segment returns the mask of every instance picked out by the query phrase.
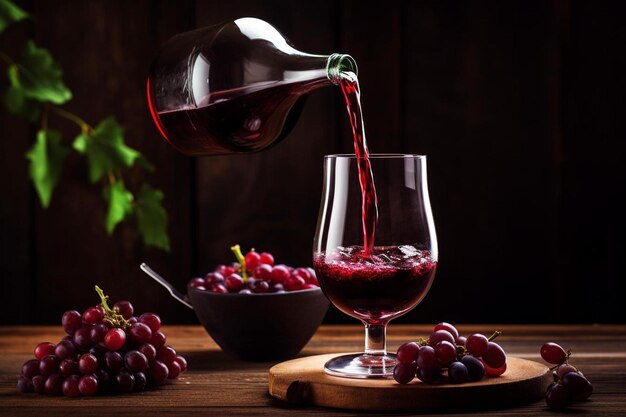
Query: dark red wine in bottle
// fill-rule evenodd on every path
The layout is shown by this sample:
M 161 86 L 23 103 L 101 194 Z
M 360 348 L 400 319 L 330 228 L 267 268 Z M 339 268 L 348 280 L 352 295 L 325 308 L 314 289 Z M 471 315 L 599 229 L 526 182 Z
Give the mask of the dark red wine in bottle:
M 342 90 L 345 101 L 354 138 L 354 147 L 357 161 L 362 200 L 361 218 L 363 234 L 363 256 L 367 258 L 371 256 L 374 245 L 376 224 L 378 220 L 378 211 L 376 190 L 370 162 L 368 149 L 365 134 L 360 97 L 360 89 L 357 76 L 355 73 L 348 71 L 342 72 L 339 84 Z
M 164 138 L 178 150 L 189 155 L 213 155 L 252 152 L 261 150 L 284 139 L 290 132 L 298 119 L 306 97 L 300 93 L 301 84 L 287 84 L 249 93 L 223 92 L 213 94 L 212 98 L 213 102 L 207 105 L 195 108 L 158 112 L 155 117 Z

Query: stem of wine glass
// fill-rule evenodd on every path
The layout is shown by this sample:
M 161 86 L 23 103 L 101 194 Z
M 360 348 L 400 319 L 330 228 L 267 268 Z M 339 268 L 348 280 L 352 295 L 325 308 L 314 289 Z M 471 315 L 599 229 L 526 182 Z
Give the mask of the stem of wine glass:
M 386 330 L 387 322 L 374 324 L 365 322 L 365 354 L 373 355 L 377 355 L 381 356 L 386 355 Z

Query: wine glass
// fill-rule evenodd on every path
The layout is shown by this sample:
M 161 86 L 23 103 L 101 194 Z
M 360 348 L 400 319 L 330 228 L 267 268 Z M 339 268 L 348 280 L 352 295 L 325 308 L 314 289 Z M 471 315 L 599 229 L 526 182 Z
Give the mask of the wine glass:
M 435 274 L 438 256 L 437 242 L 427 186 L 425 156 L 406 154 L 370 154 L 369 159 L 375 187 L 364 187 L 368 192 L 363 193 L 360 185 L 370 174 L 366 172 L 368 164 L 359 165 L 357 157 L 351 154 L 325 156 L 323 192 L 314 244 L 314 266 L 322 290 L 332 303 L 343 312 L 362 321 L 365 326 L 365 353 L 335 357 L 325 364 L 325 372 L 331 375 L 352 378 L 390 378 L 396 363 L 395 355 L 386 353 L 386 327 L 389 321 L 411 310 L 422 300 L 430 288 Z M 371 206 L 376 200 L 377 195 L 377 209 Z M 374 242 L 369 249 L 367 242 Z M 368 229 L 367 224 L 376 226 Z

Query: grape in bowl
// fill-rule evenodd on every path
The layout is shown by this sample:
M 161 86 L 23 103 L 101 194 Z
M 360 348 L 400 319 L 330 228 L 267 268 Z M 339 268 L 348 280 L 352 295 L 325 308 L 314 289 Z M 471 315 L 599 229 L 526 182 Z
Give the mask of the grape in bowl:
M 244 257 L 237 244 L 232 249 L 238 261 L 230 265 L 220 265 L 204 276 L 191 279 L 187 286 L 187 298 L 181 295 L 146 265 L 142 265 L 142 270 L 167 288 L 174 297 L 193 309 L 207 332 L 225 352 L 243 360 L 258 361 L 276 361 L 295 357 L 312 337 L 321 323 L 329 307 L 329 302 L 317 284 L 317 279 L 313 268 L 292 268 L 286 265 L 274 264 L 274 258 L 268 253 L 248 252 Z

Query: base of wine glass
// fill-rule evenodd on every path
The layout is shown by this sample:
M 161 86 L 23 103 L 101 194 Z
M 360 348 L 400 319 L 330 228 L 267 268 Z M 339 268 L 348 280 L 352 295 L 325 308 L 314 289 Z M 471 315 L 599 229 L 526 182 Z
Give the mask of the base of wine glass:
M 348 378 L 369 379 L 393 378 L 393 370 L 397 362 L 396 356 L 392 354 L 381 355 L 361 354 L 350 354 L 336 357 L 325 363 L 325 373 L 334 376 Z

